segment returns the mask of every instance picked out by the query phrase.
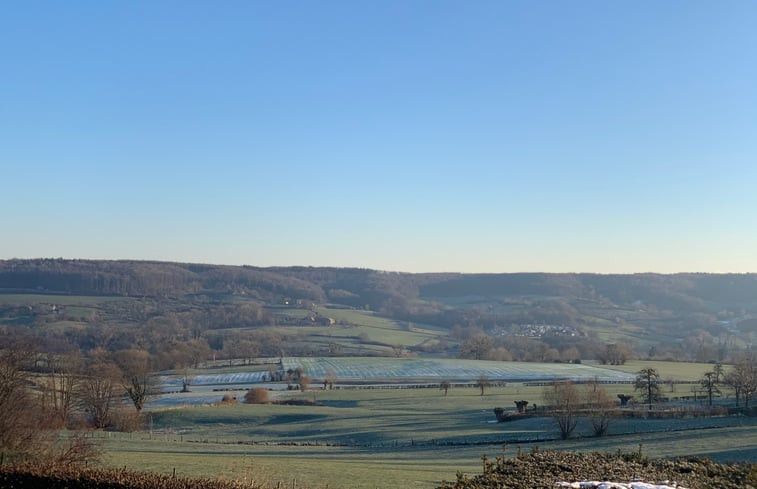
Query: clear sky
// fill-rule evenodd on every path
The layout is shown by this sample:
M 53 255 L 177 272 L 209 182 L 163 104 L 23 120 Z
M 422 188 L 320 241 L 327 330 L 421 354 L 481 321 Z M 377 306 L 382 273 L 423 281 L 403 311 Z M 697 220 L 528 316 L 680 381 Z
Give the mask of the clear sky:
M 757 1 L 740 1 L 532 1 L 186 1 L 17 1 L 0 4 L 0 257 L 120 258 L 259 265 L 353 266 L 397 271 L 545 272 L 757 272 Z

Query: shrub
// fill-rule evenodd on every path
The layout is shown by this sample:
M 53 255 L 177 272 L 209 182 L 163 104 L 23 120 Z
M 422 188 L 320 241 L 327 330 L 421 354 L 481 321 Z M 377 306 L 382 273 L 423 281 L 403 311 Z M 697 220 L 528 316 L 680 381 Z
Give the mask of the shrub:
M 270 403 L 270 398 L 268 389 L 258 387 L 249 390 L 244 397 L 246 403 L 251 404 L 265 404 Z
M 222 398 L 220 402 L 220 404 L 226 405 L 227 404 L 238 404 L 239 402 L 236 397 L 234 397 L 228 394 L 225 394 Z
M 145 419 L 141 414 L 125 407 L 120 407 L 120 408 L 112 410 L 108 426 L 106 428 L 110 430 L 125 432 L 134 432 L 143 430 L 145 426 Z

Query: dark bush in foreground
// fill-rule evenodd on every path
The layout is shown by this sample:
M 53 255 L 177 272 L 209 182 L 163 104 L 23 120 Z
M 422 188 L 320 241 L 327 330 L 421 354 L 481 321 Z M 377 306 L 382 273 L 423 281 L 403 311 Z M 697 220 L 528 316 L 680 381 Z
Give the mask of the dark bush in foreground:
M 459 474 L 457 482 L 441 485 L 446 489 L 554 489 L 557 482 L 599 481 L 628 482 L 635 480 L 659 484 L 675 482 L 688 489 L 737 489 L 752 488 L 757 481 L 757 464 L 718 464 L 707 459 L 647 460 L 638 452 L 627 454 L 583 454 L 566 452 L 544 451 L 516 457 L 512 459 L 497 457 L 494 462 L 489 462 L 484 458 L 484 474 L 469 477 Z
M 279 484 L 249 480 L 232 480 L 178 477 L 160 474 L 114 469 L 100 469 L 72 466 L 52 466 L 32 465 L 14 466 L 0 466 L 0 487 L 18 489 L 171 489 L 248 489 L 252 487 L 261 489 L 281 487 Z

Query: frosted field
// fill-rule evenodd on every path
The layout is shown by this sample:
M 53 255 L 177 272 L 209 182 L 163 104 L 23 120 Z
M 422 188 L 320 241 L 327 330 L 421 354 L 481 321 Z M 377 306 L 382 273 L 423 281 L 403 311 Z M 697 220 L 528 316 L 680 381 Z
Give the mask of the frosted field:
M 575 381 L 586 381 L 594 379 L 605 382 L 626 382 L 635 380 L 633 374 L 588 365 L 572 364 L 485 361 L 452 359 L 360 358 L 284 358 L 283 370 L 300 368 L 310 379 L 321 380 L 333 372 L 339 384 L 354 382 L 412 382 L 416 381 L 439 382 L 445 380 L 453 382 L 474 382 L 483 374 L 491 381 L 518 382 L 532 382 L 569 379 Z M 239 372 L 215 374 L 211 373 L 195 375 L 190 383 L 194 386 L 254 384 L 262 382 L 269 373 L 260 371 L 244 371 L 241 366 Z M 172 390 L 181 387 L 181 377 L 165 376 L 162 380 L 165 390 Z

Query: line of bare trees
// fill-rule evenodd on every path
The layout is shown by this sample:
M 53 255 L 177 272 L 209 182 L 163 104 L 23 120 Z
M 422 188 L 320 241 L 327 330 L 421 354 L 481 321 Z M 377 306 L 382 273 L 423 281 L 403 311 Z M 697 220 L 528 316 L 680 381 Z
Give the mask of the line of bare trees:
M 548 411 L 555 420 L 562 439 L 567 439 L 575 429 L 579 418 L 586 417 L 591 421 L 594 436 L 602 436 L 607 433 L 611 419 L 617 414 L 617 404 L 597 382 L 591 382 L 579 386 L 570 381 L 562 381 L 545 386 L 542 397 Z M 750 402 L 757 393 L 757 355 L 752 352 L 747 352 L 737 357 L 733 365 L 727 368 L 717 363 L 711 372 L 704 373 L 699 383 L 707 398 L 708 406 L 713 406 L 713 398 L 721 393 L 720 386 L 730 388 L 734 394 L 736 407 L 750 408 Z M 634 387 L 640 394 L 642 402 L 651 411 L 654 404 L 663 400 L 662 389 L 663 384 L 659 372 L 653 368 L 644 368 L 637 372 Z
M 603 436 L 607 433 L 615 404 L 614 400 L 610 398 L 605 389 L 596 381 L 587 383 L 580 387 L 570 381 L 554 382 L 545 387 L 542 395 L 544 403 L 548 406 L 549 412 L 556 421 L 562 439 L 567 439 L 574 430 L 580 417 L 587 417 L 591 422 L 593 430 L 595 436 Z
M 139 349 L 129 349 L 112 352 L 97 350 L 90 352 L 86 357 L 77 352 L 53 353 L 40 353 L 34 338 L 3 333 L 0 337 L 0 456 L 9 460 L 49 457 L 51 452 L 66 453 L 68 458 L 85 455 L 90 458 L 94 452 L 90 441 L 80 435 L 73 435 L 62 441 L 56 433 L 61 428 L 79 428 L 88 427 L 99 429 L 110 427 L 125 431 L 141 428 L 140 413 L 150 395 L 155 391 L 154 378 L 150 373 L 154 364 L 149 353 Z
M 753 352 L 746 352 L 737 357 L 732 367 L 722 375 L 722 383 L 731 388 L 734 392 L 736 400 L 736 404 L 738 407 L 742 399 L 745 408 L 749 408 L 751 399 L 757 394 L 757 355 Z M 720 380 L 720 375 L 718 371 L 713 380 L 716 382 Z M 712 397 L 712 392 L 710 391 L 710 400 Z
M 86 397 L 86 386 L 90 385 L 92 379 L 104 377 L 99 373 L 90 377 L 70 375 L 63 359 L 47 360 L 55 365 L 45 374 L 37 373 L 41 359 L 33 342 L 26 338 L 2 338 L 3 342 L 0 348 L 0 459 L 13 461 L 40 460 L 53 464 L 71 464 L 95 460 L 100 454 L 93 440 L 77 433 L 63 438 L 57 429 L 63 427 L 78 409 L 91 409 L 89 403 L 93 400 Z

